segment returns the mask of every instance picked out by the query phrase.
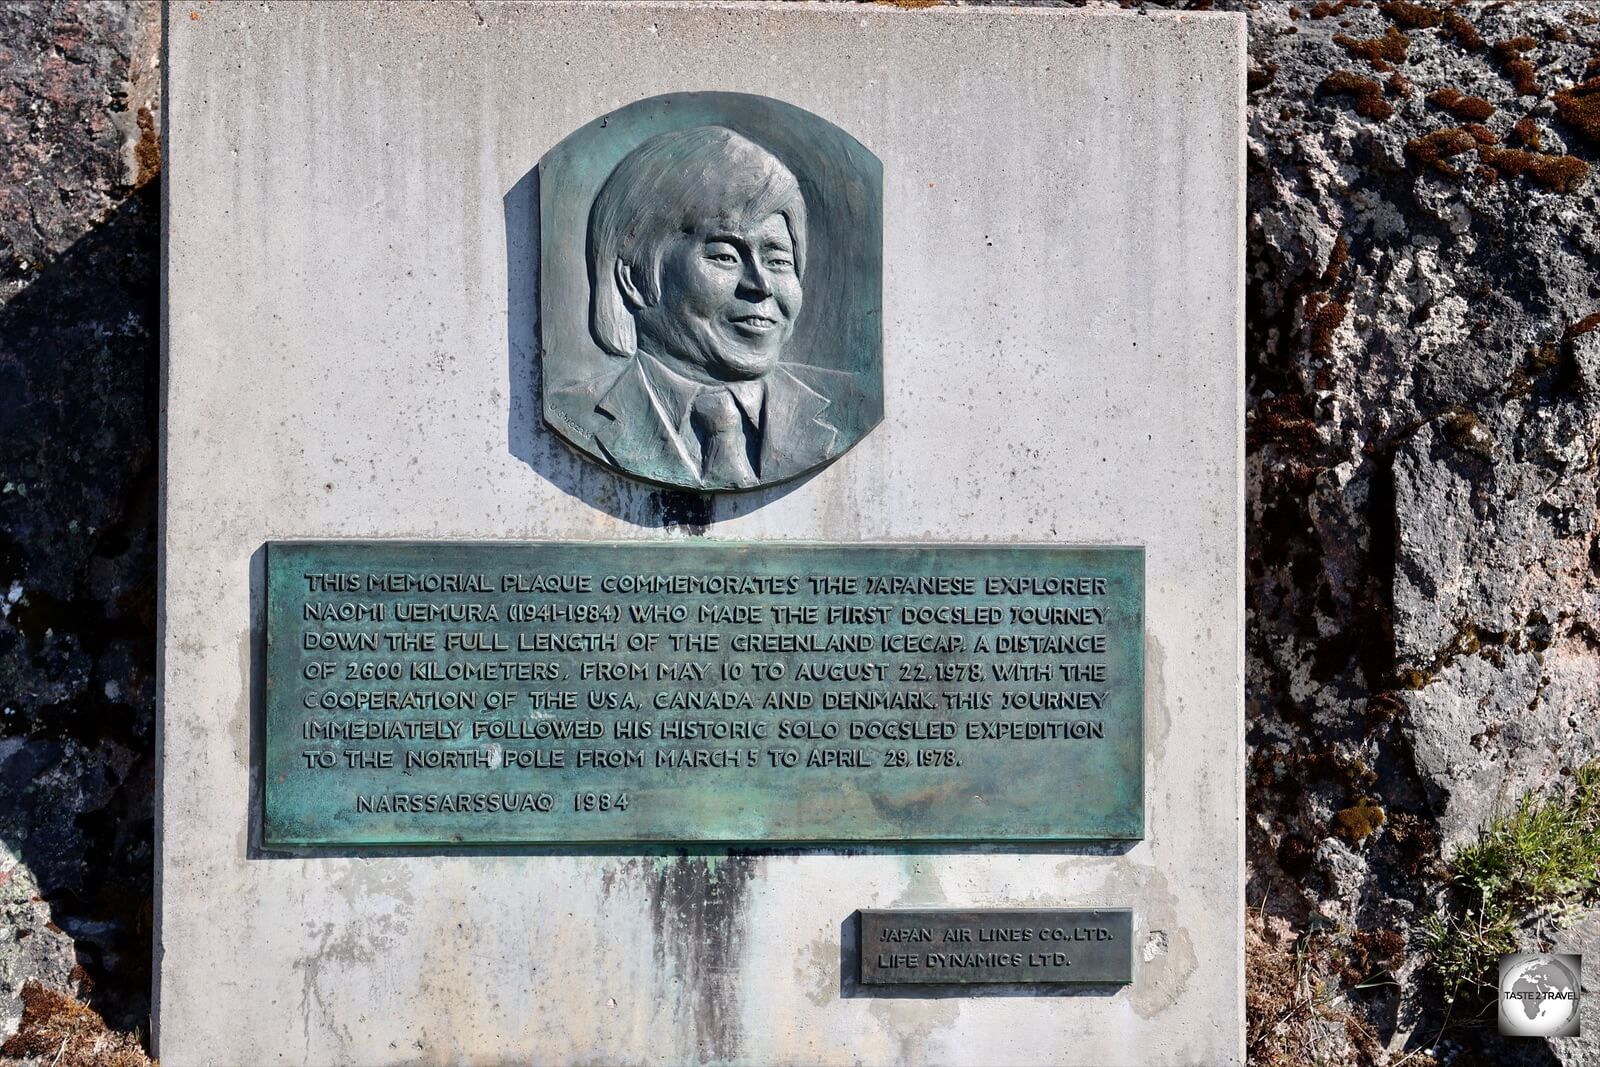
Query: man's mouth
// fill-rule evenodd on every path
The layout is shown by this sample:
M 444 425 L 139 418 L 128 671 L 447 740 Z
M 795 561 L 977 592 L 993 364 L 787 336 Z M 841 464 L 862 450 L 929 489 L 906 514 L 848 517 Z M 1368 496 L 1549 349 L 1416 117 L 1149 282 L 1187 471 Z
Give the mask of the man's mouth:
M 763 331 L 770 329 L 778 325 L 778 320 L 768 316 L 753 313 L 731 317 L 730 321 L 735 325 L 748 330 Z

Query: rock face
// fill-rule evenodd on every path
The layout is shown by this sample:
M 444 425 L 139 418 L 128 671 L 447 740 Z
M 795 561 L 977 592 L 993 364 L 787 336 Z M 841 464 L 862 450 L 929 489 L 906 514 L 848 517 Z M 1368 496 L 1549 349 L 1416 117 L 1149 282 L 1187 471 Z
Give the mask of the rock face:
M 1600 736 L 1600 541 L 1596 541 L 1596 450 L 1600 411 L 1600 185 L 1593 172 L 1600 150 L 1588 105 L 1600 67 L 1600 8 L 1594 4 L 1454 5 L 1398 3 L 1251 4 L 1249 464 L 1254 513 L 1249 542 L 1252 899 L 1301 928 L 1396 932 L 1411 941 L 1439 891 L 1430 869 L 1499 806 L 1594 756 Z M 1386 968 L 1401 984 L 1353 991 L 1371 972 L 1346 979 L 1349 1026 L 1321 1049 L 1329 1058 L 1379 1059 L 1382 1048 L 1427 1048 L 1444 1015 L 1413 954 Z M 1434 1051 L 1442 1060 L 1492 1036 L 1446 1034 Z M 1491 1054 L 1526 1056 L 1526 1044 Z
M 72 939 L 51 921 L 50 910 L 29 867 L 0 838 L 0 1036 L 9 1037 L 15 1032 L 22 1017 L 21 989 L 28 978 L 36 978 L 57 989 L 73 988 L 78 982 Z M 9 747 L 20 747 L 20 741 L 9 740 L 0 744 Z
M 0 186 L 0 839 L 0 1041 L 17 1028 L 23 979 L 34 976 L 60 989 L 87 991 L 116 1026 L 143 1026 L 148 1007 L 153 767 L 156 386 L 159 361 L 158 283 L 159 207 L 156 199 L 159 14 L 154 4 L 33 3 L 0 5 L 0 146 L 6 172 Z

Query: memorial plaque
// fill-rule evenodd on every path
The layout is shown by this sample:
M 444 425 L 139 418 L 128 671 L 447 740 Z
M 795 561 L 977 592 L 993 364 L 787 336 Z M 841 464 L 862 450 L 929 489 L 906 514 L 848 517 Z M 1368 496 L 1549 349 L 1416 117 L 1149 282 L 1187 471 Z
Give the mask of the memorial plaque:
M 749 490 L 795 478 L 834 461 L 882 419 L 883 405 L 881 345 L 882 163 L 834 123 L 783 101 L 744 93 L 696 92 L 655 96 L 609 111 L 563 139 L 540 160 L 540 329 L 545 423 L 580 454 L 634 478 L 708 493 Z
M 1139 548 L 770 544 L 504 544 L 328 542 L 269 544 L 264 839 L 268 846 L 616 841 L 905 841 L 1135 839 L 1142 835 L 1143 553 Z
M 1132 982 L 1132 911 L 1125 909 L 1042 909 L 898 910 L 864 910 L 859 913 L 859 981 L 864 985 L 947 984 L 1124 984 Z
M 1246 31 L 1244 15 L 834 3 L 550 0 L 486 5 L 214 4 L 166 26 L 159 765 L 154 1048 L 164 1063 L 1228 1063 L 1244 1061 L 1244 222 Z M 1048 905 L 1130 909 L 1138 976 L 1129 986 L 979 985 L 981 959 L 918 965 L 943 985 L 841 983 L 841 922 L 861 908 Z M 1063 949 L 1073 981 L 1092 973 L 1093 933 Z

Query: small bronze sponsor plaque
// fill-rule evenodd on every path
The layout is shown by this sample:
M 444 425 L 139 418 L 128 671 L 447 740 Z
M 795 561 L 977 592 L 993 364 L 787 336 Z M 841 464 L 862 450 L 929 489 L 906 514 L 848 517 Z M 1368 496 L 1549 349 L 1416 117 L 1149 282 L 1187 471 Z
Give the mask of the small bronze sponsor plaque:
M 1125 909 L 1007 909 L 941 910 L 863 910 L 858 914 L 860 979 L 862 985 L 946 984 L 1127 984 L 1132 982 L 1132 911 Z

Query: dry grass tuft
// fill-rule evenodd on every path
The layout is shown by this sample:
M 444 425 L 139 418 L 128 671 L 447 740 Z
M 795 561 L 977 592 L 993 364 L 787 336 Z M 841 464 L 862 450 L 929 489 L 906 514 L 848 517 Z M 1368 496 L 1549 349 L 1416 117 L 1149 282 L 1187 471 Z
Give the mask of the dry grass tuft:
M 68 995 L 52 989 L 30 978 L 21 992 L 24 1011 L 18 1032 L 0 1046 L 0 1057 L 35 1057 L 54 1067 L 155 1067 L 134 1036 L 110 1030 L 99 1014 Z

